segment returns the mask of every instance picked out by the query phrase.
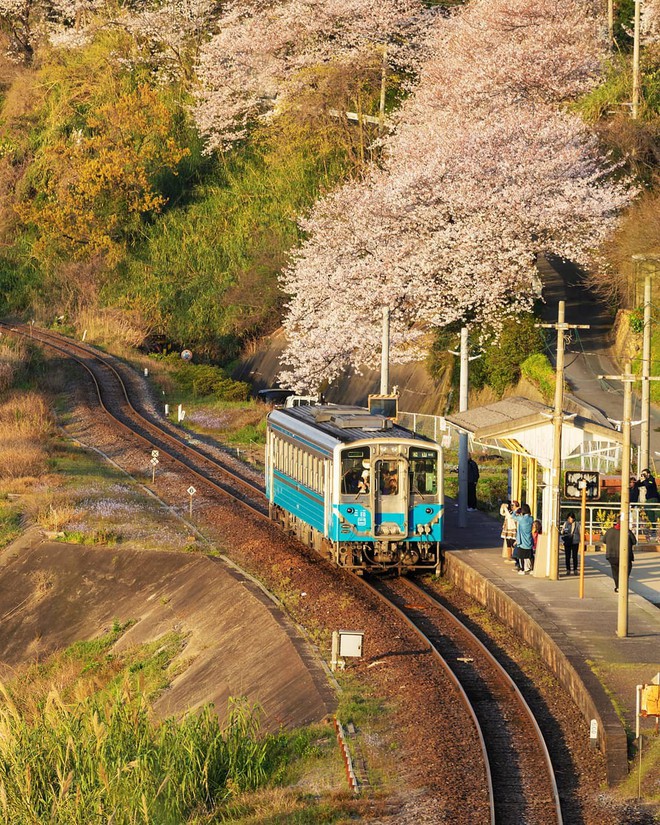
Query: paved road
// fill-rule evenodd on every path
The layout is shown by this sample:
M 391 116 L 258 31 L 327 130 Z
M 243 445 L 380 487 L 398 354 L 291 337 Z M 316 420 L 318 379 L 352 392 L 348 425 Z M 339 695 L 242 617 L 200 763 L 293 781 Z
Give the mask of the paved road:
M 565 376 L 573 395 L 613 421 L 620 421 L 623 413 L 623 390 L 621 381 L 599 380 L 598 375 L 621 373 L 623 366 L 614 361 L 609 351 L 611 341 L 609 337 L 615 319 L 605 304 L 584 286 L 579 272 L 571 264 L 555 259 L 542 258 L 538 263 L 543 280 L 543 297 L 545 302 L 542 312 L 543 322 L 556 323 L 559 299 L 566 302 L 565 321 L 570 324 L 588 323 L 591 329 L 573 330 L 566 348 L 565 361 Z M 660 411 L 655 407 L 651 408 L 651 457 L 660 469 Z M 639 395 L 633 395 L 632 421 L 637 421 L 641 418 Z M 556 349 L 556 338 L 549 330 L 549 356 L 554 364 Z M 632 428 L 632 442 L 639 444 L 640 428 L 638 424 Z

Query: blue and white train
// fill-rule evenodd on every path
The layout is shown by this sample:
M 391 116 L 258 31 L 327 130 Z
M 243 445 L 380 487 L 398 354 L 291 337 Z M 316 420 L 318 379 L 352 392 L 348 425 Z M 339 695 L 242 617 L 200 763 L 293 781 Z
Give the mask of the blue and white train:
M 266 450 L 266 486 L 271 518 L 296 534 L 300 540 L 333 559 L 340 566 L 356 570 L 430 568 L 439 566 L 443 536 L 444 504 L 442 479 L 443 455 L 439 445 L 362 408 L 322 405 L 276 409 L 268 415 Z

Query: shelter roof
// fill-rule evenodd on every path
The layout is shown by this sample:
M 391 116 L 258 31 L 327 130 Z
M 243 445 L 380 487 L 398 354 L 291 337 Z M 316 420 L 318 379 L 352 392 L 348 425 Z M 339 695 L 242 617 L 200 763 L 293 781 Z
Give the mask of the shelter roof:
M 457 413 L 446 417 L 450 426 L 472 435 L 476 441 L 483 443 L 514 440 L 520 444 L 525 452 L 546 461 L 551 453 L 553 407 L 522 397 L 511 397 L 491 404 Z M 565 412 L 562 427 L 563 438 L 562 449 L 563 457 L 568 457 L 581 443 L 598 441 L 618 445 L 622 444 L 623 435 L 612 427 L 578 414 Z

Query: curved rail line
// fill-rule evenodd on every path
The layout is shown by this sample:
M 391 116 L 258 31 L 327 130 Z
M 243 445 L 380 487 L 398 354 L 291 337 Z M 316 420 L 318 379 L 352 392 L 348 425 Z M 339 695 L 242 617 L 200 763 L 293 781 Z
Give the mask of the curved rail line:
M 517 825 L 521 822 L 558 825 L 563 823 L 560 799 L 554 771 L 547 745 L 533 713 L 516 684 L 490 651 L 454 614 L 423 588 L 405 578 L 393 580 L 365 580 L 365 584 L 400 615 L 406 623 L 425 639 L 432 653 L 442 664 L 458 688 L 458 695 L 467 707 L 478 731 L 487 768 L 491 810 L 491 822 L 500 825 Z
M 199 466 L 191 466 L 191 462 L 201 464 L 213 473 L 228 477 L 234 485 L 247 489 L 250 495 L 261 503 L 264 499 L 263 490 L 230 470 L 201 451 L 189 445 L 137 411 L 130 399 L 124 379 L 109 358 L 103 357 L 93 349 L 35 328 L 0 322 L 0 327 L 6 331 L 36 341 L 62 354 L 79 364 L 91 376 L 101 409 L 125 432 L 143 443 L 151 449 L 162 451 L 172 462 L 182 467 L 205 485 L 238 503 L 259 517 L 272 523 L 265 508 L 249 502 L 244 495 L 203 473 Z M 103 367 L 111 373 L 115 383 L 115 392 L 119 391 L 121 401 L 108 399 L 108 387 L 100 381 L 90 363 Z M 121 415 L 134 420 L 146 435 L 137 431 L 134 426 L 121 419 Z M 118 403 L 120 414 L 110 408 Z
M 78 363 L 91 377 L 101 408 L 120 429 L 151 448 L 158 448 L 174 463 L 182 467 L 207 486 L 247 508 L 251 513 L 272 524 L 267 513 L 221 483 L 210 478 L 189 462 L 204 466 L 231 479 L 231 483 L 248 489 L 250 494 L 263 502 L 263 489 L 237 475 L 204 452 L 189 445 L 137 411 L 130 399 L 126 383 L 117 368 L 105 357 L 92 348 L 30 326 L 0 323 L 1 329 L 36 341 Z M 386 586 L 392 589 L 392 582 L 379 581 L 378 586 L 365 580 L 366 585 L 424 639 L 433 655 L 441 664 L 456 689 L 457 694 L 472 719 L 480 741 L 489 801 L 491 825 L 512 822 L 533 821 L 520 815 L 520 807 L 511 819 L 511 803 L 498 797 L 499 789 L 493 778 L 496 772 L 493 767 L 494 759 L 490 734 L 485 737 L 475 705 L 462 681 L 462 674 L 455 672 L 438 649 L 438 644 L 429 637 L 444 636 L 444 632 L 432 627 L 428 636 L 420 627 L 419 606 L 406 605 L 406 599 L 399 594 L 399 604 L 381 590 Z M 555 815 L 551 822 L 562 825 L 561 809 L 555 779 L 546 745 L 534 717 L 515 684 L 478 639 L 429 594 L 406 579 L 397 579 L 396 588 L 414 588 L 415 595 L 422 599 L 436 611 L 442 611 L 445 620 L 461 626 L 461 633 L 470 635 L 470 648 L 478 651 L 478 655 L 500 670 L 509 695 L 521 704 L 543 752 L 553 791 Z M 93 370 L 102 367 L 110 372 L 115 382 L 114 391 L 119 393 L 121 400 L 107 398 L 111 393 Z M 120 413 L 110 410 L 111 406 L 119 406 Z M 146 435 L 136 431 L 135 422 Z M 127 423 L 121 416 L 127 417 L 132 423 Z M 502 811 L 508 812 L 502 819 Z

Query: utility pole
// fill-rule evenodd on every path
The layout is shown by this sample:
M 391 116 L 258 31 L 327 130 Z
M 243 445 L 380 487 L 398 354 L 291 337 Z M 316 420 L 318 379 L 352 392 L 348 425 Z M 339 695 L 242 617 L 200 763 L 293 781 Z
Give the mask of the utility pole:
M 619 548 L 618 608 L 617 621 L 617 636 L 622 637 L 628 636 L 628 592 L 629 576 L 628 572 L 630 553 L 629 541 L 630 471 L 631 435 L 632 387 L 633 381 L 639 380 L 631 371 L 631 366 L 629 360 L 625 365 L 625 371 L 623 375 L 600 375 L 598 379 L 621 380 L 624 385 L 624 402 L 622 426 L 623 445 L 622 450 L 621 481 L 621 502 Z M 650 380 L 660 380 L 659 378 Z
M 458 503 L 458 526 L 464 529 L 467 525 L 467 486 L 468 464 L 468 433 L 460 431 L 459 436 Z M 460 356 L 459 401 L 459 411 L 463 412 L 468 409 L 469 373 L 469 361 L 480 357 L 480 355 L 470 357 L 468 346 L 468 327 L 462 327 L 460 334 L 460 352 L 450 351 L 453 355 Z
M 387 395 L 389 387 L 389 353 L 390 331 L 390 311 L 388 307 L 383 307 L 382 334 L 381 369 L 381 378 L 380 391 L 381 395 Z
M 650 384 L 651 318 L 651 276 L 647 275 L 645 279 L 644 294 L 644 319 L 642 365 L 641 412 L 641 420 L 640 447 L 638 473 L 650 466 L 649 458 L 650 452 Z
M 634 28 L 633 51 L 632 78 L 632 118 L 637 120 L 639 111 L 640 91 L 640 12 L 641 0 L 635 0 L 634 9 Z
M 468 463 L 468 437 L 466 432 L 459 432 L 459 472 L 458 476 L 459 486 L 458 502 L 459 506 L 459 516 L 458 523 L 460 528 L 465 528 L 467 524 L 467 485 Z M 462 412 L 468 409 L 468 368 L 469 364 L 468 349 L 468 327 L 462 327 L 460 335 L 460 367 L 459 390 L 459 411 Z
M 558 307 L 558 318 L 556 324 L 544 324 L 536 325 L 545 328 L 553 328 L 557 331 L 556 379 L 553 418 L 553 454 L 551 468 L 551 502 L 549 570 L 549 578 L 556 581 L 559 576 L 559 551 L 560 511 L 561 443 L 563 416 L 564 372 L 564 357 L 565 339 L 564 334 L 566 330 L 580 328 L 589 328 L 589 325 L 570 325 L 565 323 L 565 301 L 560 301 Z
M 614 46 L 614 4 L 613 0 L 608 0 L 607 6 L 608 18 L 608 34 L 610 47 Z
M 644 287 L 644 313 L 643 344 L 641 370 L 642 385 L 641 392 L 641 421 L 640 446 L 638 468 L 638 474 L 644 469 L 650 467 L 650 384 L 651 362 L 652 286 L 652 273 L 646 273 Z M 659 259 L 655 256 L 640 254 L 636 254 L 632 256 L 635 274 L 637 276 L 640 264 L 651 261 L 657 264 Z

